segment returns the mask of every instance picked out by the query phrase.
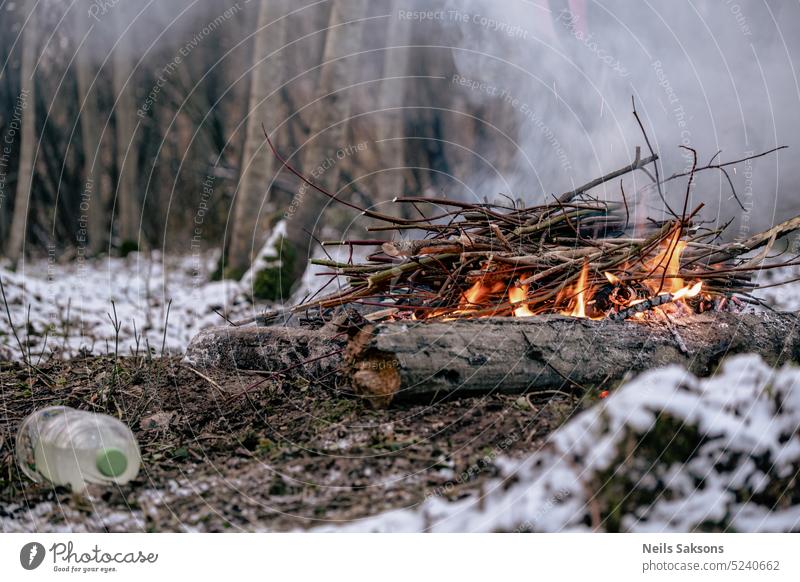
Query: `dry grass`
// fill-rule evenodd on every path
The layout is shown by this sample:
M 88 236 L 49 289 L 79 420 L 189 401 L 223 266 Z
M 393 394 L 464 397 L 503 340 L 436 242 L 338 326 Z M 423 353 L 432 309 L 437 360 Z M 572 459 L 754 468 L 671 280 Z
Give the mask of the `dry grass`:
M 117 358 L 111 356 L 62 362 L 50 361 L 36 369 L 17 363 L 0 363 L 0 521 L 5 529 L 43 529 L 165 531 L 192 529 L 206 531 L 304 528 L 327 522 L 355 519 L 394 508 L 414 506 L 431 494 L 454 498 L 479 490 L 482 482 L 495 474 L 495 456 L 526 456 L 539 447 L 546 436 L 582 404 L 561 396 L 539 402 L 531 398 L 493 395 L 429 405 L 417 404 L 378 412 L 356 400 L 338 395 L 334 388 L 297 379 L 292 383 L 267 383 L 245 396 L 230 398 L 254 378 L 246 373 L 203 377 L 182 366 L 177 358 Z M 18 423 L 32 410 L 57 403 L 114 415 L 132 427 L 142 448 L 143 468 L 137 480 L 121 488 L 91 486 L 86 497 L 74 495 L 65 489 L 33 484 L 20 474 L 13 457 L 13 440 Z

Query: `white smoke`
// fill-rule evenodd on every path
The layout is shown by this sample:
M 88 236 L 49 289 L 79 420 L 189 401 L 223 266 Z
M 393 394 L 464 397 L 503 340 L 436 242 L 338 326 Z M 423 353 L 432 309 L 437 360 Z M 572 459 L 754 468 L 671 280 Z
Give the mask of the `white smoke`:
M 783 216 L 800 212 L 800 165 L 793 160 L 800 155 L 800 118 L 797 114 L 800 95 L 793 59 L 800 55 L 800 5 L 768 1 L 739 4 L 730 0 L 689 0 L 655 3 L 651 2 L 563 0 L 449 0 L 441 18 L 449 35 L 460 76 L 487 84 L 458 88 L 483 105 L 507 107 L 514 115 L 503 127 L 518 128 L 518 149 L 513 166 L 500 178 L 488 171 L 474 178 L 484 178 L 483 191 L 507 191 L 506 181 L 514 187 L 513 195 L 538 203 L 551 193 L 563 191 L 632 162 L 635 146 L 646 146 L 631 112 L 632 95 L 667 175 L 688 168 L 691 154 L 678 148 L 680 144 L 696 148 L 702 164 L 721 149 L 720 159 L 729 161 L 783 144 L 791 149 L 738 167 L 732 176 L 747 213 L 737 205 L 723 176 L 710 170 L 696 183 L 692 203 L 706 202 L 705 218 L 738 219 L 731 229 L 736 236 L 767 226 Z M 675 181 L 668 190 L 669 200 L 682 200 L 686 181 Z M 644 202 L 651 216 L 659 217 L 658 198 L 650 196 Z M 607 185 L 609 196 L 618 196 L 619 182 Z M 648 181 L 640 175 L 636 187 Z

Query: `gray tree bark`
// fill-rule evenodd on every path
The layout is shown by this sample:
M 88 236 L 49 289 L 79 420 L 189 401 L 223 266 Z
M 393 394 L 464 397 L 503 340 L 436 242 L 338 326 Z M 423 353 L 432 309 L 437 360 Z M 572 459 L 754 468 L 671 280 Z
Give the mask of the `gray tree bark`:
M 707 313 L 675 320 L 672 330 L 666 323 L 597 321 L 556 316 L 524 318 L 498 318 L 409 324 L 387 323 L 364 329 L 349 343 L 350 382 L 355 392 L 380 407 L 399 399 L 433 399 L 498 392 L 515 393 L 555 390 L 580 392 L 583 388 L 605 386 L 630 374 L 676 363 L 699 375 L 711 375 L 724 357 L 738 353 L 757 353 L 774 365 L 800 360 L 800 317 L 794 314 L 771 314 Z
M 322 101 L 311 122 L 309 142 L 302 155 L 302 169 L 316 184 L 334 194 L 339 186 L 340 170 L 337 160 L 337 150 L 347 146 L 344 142 L 347 131 L 350 103 L 346 90 L 354 78 L 354 67 L 357 63 L 358 58 L 339 58 L 359 52 L 363 30 L 363 23 L 353 21 L 365 17 L 367 10 L 366 0 L 334 0 L 332 5 L 321 70 L 318 91 Z M 287 212 L 287 239 L 296 257 L 292 266 L 292 280 L 298 280 L 305 270 L 313 242 L 308 233 L 317 229 L 328 199 L 301 184 Z
M 376 141 L 381 152 L 380 158 L 382 167 L 378 167 L 376 201 L 390 201 L 394 196 L 404 196 L 405 174 L 405 151 L 404 128 L 405 111 L 397 108 L 403 105 L 406 88 L 406 82 L 404 78 L 408 72 L 410 48 L 387 48 L 384 54 L 383 68 L 382 72 L 384 79 L 381 83 L 378 102 L 379 111 Z M 409 43 L 411 32 L 411 24 L 407 21 L 398 21 L 397 14 L 404 4 L 403 0 L 393 0 L 391 6 L 391 17 L 388 22 L 386 47 L 406 47 Z M 380 212 L 388 212 L 390 208 L 381 206 Z
M 210 328 L 202 331 L 193 338 L 183 359 L 183 363 L 197 368 L 215 370 L 256 370 L 270 372 L 286 371 L 287 376 L 319 376 L 337 371 L 342 363 L 341 353 L 347 341 L 326 329 L 313 331 L 303 328 L 250 326 L 244 327 L 230 326 Z
M 664 322 L 596 321 L 558 316 L 540 316 L 529 318 L 495 318 L 441 322 L 389 322 L 348 330 L 332 323 L 318 330 L 277 326 L 225 327 L 204 330 L 191 341 L 184 362 L 200 368 L 280 371 L 286 376 L 326 377 L 338 372 L 348 378 L 352 392 L 379 407 L 403 400 L 431 400 L 456 396 L 472 396 L 490 393 L 546 393 L 553 390 L 581 393 L 586 389 L 610 387 L 632 374 L 676 363 L 699 376 L 711 375 L 726 356 L 742 353 L 757 353 L 773 366 L 800 359 L 800 316 L 790 313 L 756 313 L 744 314 L 716 312 L 673 320 L 672 328 Z M 341 331 L 348 331 L 349 341 Z
M 22 114 L 20 136 L 18 174 L 15 195 L 15 202 L 7 250 L 7 255 L 13 263 L 17 263 L 23 254 L 31 199 L 31 192 L 35 169 L 34 164 L 36 143 L 35 126 L 36 121 L 35 110 L 36 95 L 34 73 L 37 45 L 37 19 L 35 10 L 36 0 L 28 0 L 25 4 L 25 13 L 30 15 L 22 36 L 22 58 L 20 76 L 21 93 L 18 101 Z
M 100 117 L 96 86 L 92 85 L 94 77 L 93 72 L 92 50 L 90 38 L 85 38 L 89 30 L 89 0 L 82 0 L 77 9 L 73 9 L 74 21 L 77 42 L 82 44 L 78 51 L 75 63 L 79 102 L 81 106 L 80 120 L 81 126 L 81 141 L 84 163 L 83 175 L 84 179 L 84 193 L 89 205 L 87 217 L 80 216 L 83 224 L 84 220 L 88 231 L 88 252 L 94 256 L 103 250 L 107 240 L 110 223 L 106 215 L 103 201 L 101 180 L 100 129 L 99 121 Z
M 123 3 L 114 8 L 119 41 L 113 53 L 113 67 L 112 80 L 116 102 L 114 113 L 116 128 L 115 134 L 116 144 L 116 164 L 119 172 L 116 191 L 116 204 L 118 219 L 118 234 L 121 243 L 136 243 L 138 247 L 142 241 L 139 230 L 141 219 L 141 205 L 139 197 L 137 176 L 138 166 L 138 146 L 135 139 L 137 125 L 136 116 L 135 85 L 131 77 L 132 71 L 132 30 L 126 30 L 129 23 Z
M 266 144 L 262 128 L 272 131 L 280 122 L 284 113 L 279 94 L 269 95 L 279 89 L 285 76 L 285 56 L 279 51 L 286 43 L 287 20 L 276 22 L 267 28 L 269 23 L 286 14 L 289 7 L 287 0 L 261 0 L 259 8 L 258 27 L 254 42 L 248 115 L 246 126 L 238 190 L 235 195 L 234 216 L 227 253 L 225 268 L 242 275 L 251 264 L 260 247 L 266 239 L 269 215 L 264 210 L 264 204 L 269 194 L 269 188 L 275 166 L 273 154 Z

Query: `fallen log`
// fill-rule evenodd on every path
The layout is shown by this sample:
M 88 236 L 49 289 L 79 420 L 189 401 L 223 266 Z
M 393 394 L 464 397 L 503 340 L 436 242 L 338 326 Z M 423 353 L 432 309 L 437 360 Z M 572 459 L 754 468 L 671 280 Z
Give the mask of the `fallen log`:
M 493 392 L 518 393 L 559 389 L 577 391 L 602 386 L 636 372 L 677 363 L 698 375 L 711 375 L 726 355 L 749 352 L 760 354 L 769 364 L 778 365 L 790 360 L 800 361 L 800 316 L 786 313 L 759 313 L 743 314 L 715 312 L 675 319 L 670 326 L 667 322 L 594 320 L 555 316 L 543 316 L 527 318 L 493 318 L 439 322 L 385 323 L 367 326 L 354 336 L 347 347 L 348 372 L 353 390 L 377 406 L 386 406 L 395 400 L 424 398 L 430 401 L 456 395 L 463 396 Z
M 315 330 L 300 327 L 264 326 L 226 326 L 206 329 L 198 333 L 192 340 L 183 359 L 184 364 L 198 369 L 251 370 L 270 372 L 292 371 L 296 374 L 318 377 L 339 368 L 342 362 L 342 352 L 347 338 L 335 332 L 334 327 Z

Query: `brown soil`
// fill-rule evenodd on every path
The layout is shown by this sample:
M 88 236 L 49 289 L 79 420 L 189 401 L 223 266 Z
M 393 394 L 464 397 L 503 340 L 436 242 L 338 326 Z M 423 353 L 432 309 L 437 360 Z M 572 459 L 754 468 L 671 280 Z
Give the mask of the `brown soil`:
M 41 364 L 36 369 L 15 363 L 0 363 L 0 522 L 3 530 L 153 531 L 292 530 L 333 522 L 344 522 L 398 508 L 415 506 L 432 494 L 454 499 L 480 491 L 483 482 L 497 473 L 493 462 L 497 456 L 525 457 L 540 447 L 545 437 L 583 404 L 566 394 L 530 397 L 492 395 L 433 403 L 419 403 L 378 410 L 340 392 L 335 385 L 299 379 L 266 382 L 242 395 L 260 376 L 244 373 L 204 378 L 173 358 L 126 358 L 100 357 Z M 142 469 L 136 481 L 120 487 L 91 486 L 85 495 L 72 494 L 68 489 L 34 484 L 19 472 L 12 451 L 19 422 L 34 409 L 59 404 L 114 415 L 133 428 L 143 455 Z

